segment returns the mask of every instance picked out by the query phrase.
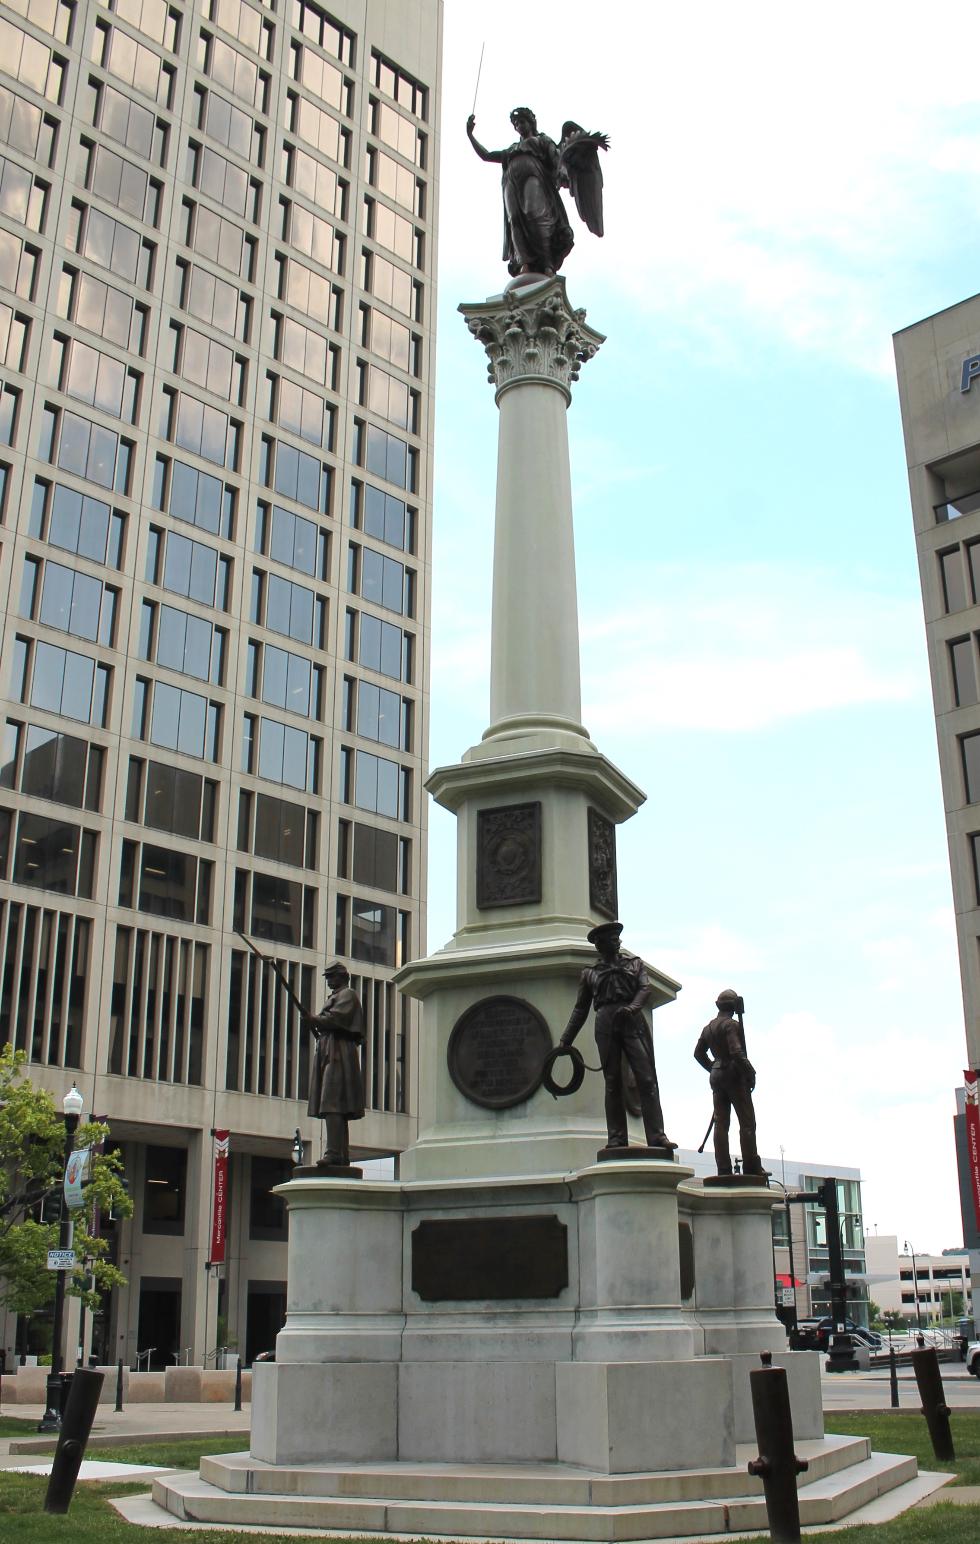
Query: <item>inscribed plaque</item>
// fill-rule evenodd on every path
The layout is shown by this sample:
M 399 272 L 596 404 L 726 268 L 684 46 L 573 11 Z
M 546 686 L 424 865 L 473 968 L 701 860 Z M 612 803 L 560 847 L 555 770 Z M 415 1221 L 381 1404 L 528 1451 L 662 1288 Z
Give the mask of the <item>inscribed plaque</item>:
M 484 1108 L 502 1110 L 528 1100 L 541 1084 L 544 1058 L 552 1048 L 551 1036 L 542 1015 L 527 1001 L 507 996 L 485 998 L 471 1006 L 456 1023 L 450 1037 L 447 1052 L 448 1069 L 455 1085 L 470 1101 Z
M 459 1301 L 554 1298 L 569 1285 L 567 1226 L 554 1214 L 531 1216 L 423 1220 L 412 1232 L 412 1290 L 426 1301 Z

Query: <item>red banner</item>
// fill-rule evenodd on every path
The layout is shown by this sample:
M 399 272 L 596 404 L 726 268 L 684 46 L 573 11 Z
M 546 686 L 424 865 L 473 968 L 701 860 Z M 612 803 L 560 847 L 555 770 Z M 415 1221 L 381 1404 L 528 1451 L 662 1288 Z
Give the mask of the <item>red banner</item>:
M 965 1105 L 967 1150 L 971 1192 L 973 1203 L 976 1225 L 980 1231 L 980 1072 L 975 1069 L 965 1071 L 964 1076 L 966 1101 Z
M 226 1130 L 214 1130 L 214 1176 L 210 1260 L 210 1264 L 224 1264 L 227 1226 L 227 1193 L 229 1141 L 230 1132 Z

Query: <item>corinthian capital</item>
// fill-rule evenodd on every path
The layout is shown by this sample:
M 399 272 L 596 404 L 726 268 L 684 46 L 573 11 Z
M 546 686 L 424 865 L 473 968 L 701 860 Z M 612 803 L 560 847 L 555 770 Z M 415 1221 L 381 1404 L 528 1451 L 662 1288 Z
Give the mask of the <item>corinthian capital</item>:
M 458 306 L 472 334 L 486 349 L 488 357 L 488 379 L 497 389 L 497 397 L 507 387 L 526 381 L 553 384 L 571 401 L 571 384 L 578 379 L 581 366 L 595 355 L 605 337 L 585 324 L 585 310 L 572 310 L 567 299 L 564 279 L 558 276 L 510 286 L 502 295 L 481 303 Z

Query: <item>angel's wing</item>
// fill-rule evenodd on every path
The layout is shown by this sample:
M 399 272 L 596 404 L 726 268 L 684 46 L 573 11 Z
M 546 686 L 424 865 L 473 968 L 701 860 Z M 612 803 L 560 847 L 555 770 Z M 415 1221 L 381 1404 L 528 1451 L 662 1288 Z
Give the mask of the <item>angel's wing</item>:
M 562 128 L 562 137 L 559 147 L 559 173 L 566 177 L 579 215 L 590 231 L 597 236 L 603 236 L 603 216 L 602 197 L 603 177 L 598 157 L 598 149 L 608 150 L 608 137 L 601 133 L 590 133 L 572 121 L 566 121 Z

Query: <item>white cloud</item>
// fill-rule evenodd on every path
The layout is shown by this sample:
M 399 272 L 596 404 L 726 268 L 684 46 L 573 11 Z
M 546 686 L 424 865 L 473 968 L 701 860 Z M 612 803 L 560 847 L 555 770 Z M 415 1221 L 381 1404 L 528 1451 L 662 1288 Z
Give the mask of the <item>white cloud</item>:
M 907 320 L 918 272 L 944 246 L 976 238 L 980 225 L 970 184 L 980 157 L 980 123 L 971 66 L 980 38 L 976 8 L 959 2 L 933 5 L 926 16 L 909 4 L 846 5 L 838 0 L 814 9 L 758 0 L 747 10 L 716 0 L 682 8 L 608 0 L 600 25 L 629 45 L 614 71 L 596 71 L 586 41 L 596 32 L 595 8 L 569 0 L 557 29 L 550 8 L 500 0 L 486 49 L 478 107 L 478 135 L 489 146 L 509 143 L 508 110 L 518 101 L 532 103 L 543 129 L 554 134 L 567 114 L 612 135 L 612 149 L 605 159 L 607 236 L 600 244 L 580 229 L 570 267 L 582 288 L 604 283 L 625 293 L 656 327 L 658 342 L 679 333 L 706 341 L 744 325 L 817 355 L 837 358 L 862 371 L 890 376 L 889 334 Z M 462 133 L 486 22 L 480 9 L 458 0 L 447 10 L 443 164 L 444 206 L 454 209 L 441 234 L 443 277 L 479 290 L 499 251 L 500 213 L 496 169 L 476 161 Z
M 668 570 L 640 564 L 626 582 L 649 593 L 642 606 L 626 595 L 614 614 L 587 618 L 583 631 L 585 719 L 591 730 L 646 734 L 652 725 L 744 733 L 805 715 L 869 703 L 906 701 L 922 689 L 921 659 L 897 648 L 896 641 L 911 634 L 908 622 L 912 608 L 870 591 L 844 590 L 838 576 L 784 566 L 733 565 L 723 570 Z M 605 664 L 611 657 L 628 663 L 627 671 L 610 673 Z

